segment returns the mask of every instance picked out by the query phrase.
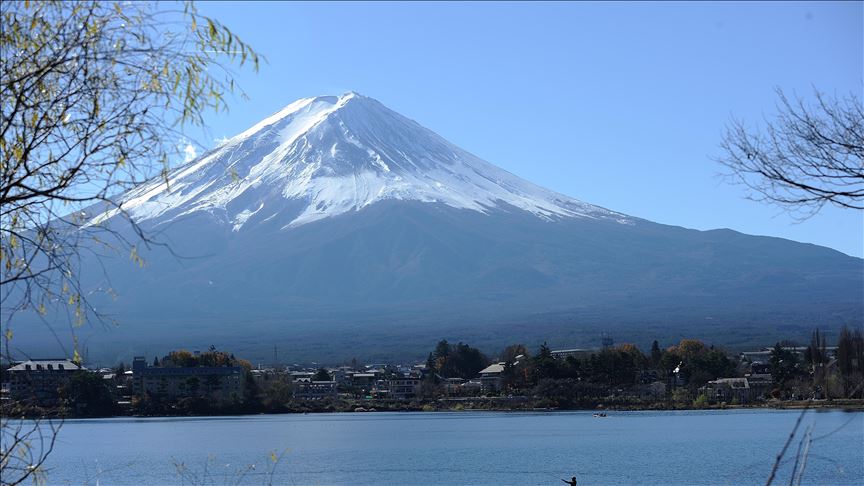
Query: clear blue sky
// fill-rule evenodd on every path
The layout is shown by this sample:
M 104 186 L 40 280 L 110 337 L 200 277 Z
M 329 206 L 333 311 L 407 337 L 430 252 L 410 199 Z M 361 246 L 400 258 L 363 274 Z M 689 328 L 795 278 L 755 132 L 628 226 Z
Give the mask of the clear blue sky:
M 771 235 L 828 246 L 858 257 L 863 255 L 864 217 L 860 212 L 830 208 L 801 224 L 779 209 L 744 199 L 744 188 L 722 183 L 715 161 L 723 128 L 733 115 L 755 123 L 775 113 L 775 87 L 809 97 L 813 87 L 833 94 L 860 93 L 864 84 L 864 13 L 861 2 L 831 3 L 322 3 L 199 3 L 200 12 L 218 18 L 269 58 L 257 76 L 240 70 L 238 79 L 251 100 L 234 102 L 229 116 L 213 116 L 203 142 L 237 133 L 297 98 L 353 90 L 377 99 L 481 157 L 535 183 L 594 204 L 658 222 L 699 229 L 730 228 L 750 234 Z

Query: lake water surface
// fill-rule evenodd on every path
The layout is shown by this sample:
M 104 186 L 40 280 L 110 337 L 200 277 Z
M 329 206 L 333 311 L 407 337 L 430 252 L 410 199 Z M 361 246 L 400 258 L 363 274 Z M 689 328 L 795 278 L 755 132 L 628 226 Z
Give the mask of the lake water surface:
M 764 484 L 775 458 L 801 412 L 793 411 L 739 410 L 735 411 L 641 412 L 610 412 L 607 418 L 594 418 L 590 412 L 514 413 L 504 412 L 366 413 L 187 418 L 126 418 L 65 421 L 55 450 L 48 460 L 48 484 L 154 485 L 181 484 L 275 484 L 417 485 L 458 484 L 483 485 L 561 485 L 560 478 L 577 475 L 579 485 L 622 484 L 689 485 L 714 484 Z M 802 484 L 860 485 L 864 476 L 864 413 L 806 412 L 800 431 L 813 424 L 813 441 Z M 797 446 L 795 442 L 775 484 L 788 484 Z M 282 455 L 274 464 L 271 454 Z

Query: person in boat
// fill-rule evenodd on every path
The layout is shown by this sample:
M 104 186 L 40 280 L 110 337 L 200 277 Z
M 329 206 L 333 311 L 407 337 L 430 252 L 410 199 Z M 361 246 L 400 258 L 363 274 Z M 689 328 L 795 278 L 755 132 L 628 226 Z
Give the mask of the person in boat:
M 576 486 L 577 482 L 576 477 L 574 476 L 569 480 L 561 479 L 561 481 L 571 486 Z

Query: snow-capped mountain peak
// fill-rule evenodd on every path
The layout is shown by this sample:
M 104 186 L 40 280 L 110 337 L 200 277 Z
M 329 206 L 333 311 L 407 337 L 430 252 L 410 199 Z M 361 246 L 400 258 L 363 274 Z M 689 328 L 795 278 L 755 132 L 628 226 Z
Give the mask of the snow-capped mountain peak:
M 155 179 L 125 194 L 120 200 L 120 206 L 139 222 L 151 220 L 160 223 L 198 212 L 207 212 L 228 223 L 238 232 L 251 223 L 268 221 L 278 216 L 284 229 L 362 209 L 380 201 L 401 200 L 443 204 L 451 207 L 483 212 L 495 209 L 520 209 L 545 219 L 580 217 L 609 219 L 625 223 L 632 221 L 629 217 L 550 191 L 526 181 L 455 146 L 431 131 L 387 108 L 375 100 L 350 91 L 340 96 L 322 96 L 297 100 L 198 158 L 170 171 L 167 185 L 162 178 Z M 93 218 L 94 224 L 114 216 L 114 210 Z

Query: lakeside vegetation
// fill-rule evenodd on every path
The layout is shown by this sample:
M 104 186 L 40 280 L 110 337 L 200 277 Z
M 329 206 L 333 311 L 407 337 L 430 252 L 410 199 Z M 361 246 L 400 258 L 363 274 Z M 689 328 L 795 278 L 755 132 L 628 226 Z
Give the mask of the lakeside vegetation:
M 58 377 L 55 396 L 50 395 L 52 384 L 31 396 L 7 393 L 2 403 L 5 416 L 30 416 L 99 417 L 121 415 L 210 415 L 264 413 L 428 410 L 651 409 L 721 408 L 743 406 L 795 407 L 818 399 L 818 406 L 864 409 L 864 339 L 860 330 L 842 329 L 836 347 L 827 347 L 824 335 L 815 330 L 808 346 L 779 342 L 763 354 L 763 362 L 749 360 L 747 352 L 738 357 L 694 338 L 663 348 L 656 340 L 646 353 L 630 343 L 593 350 L 553 350 L 544 343 L 533 353 L 523 344 L 509 345 L 492 359 L 470 344 L 439 341 L 423 363 L 408 365 L 360 365 L 356 362 L 338 367 L 296 370 L 277 367 L 259 367 L 215 348 L 198 354 L 181 349 L 130 370 L 125 364 L 97 371 L 80 369 Z M 15 372 L 4 367 L 3 382 L 16 381 Z

